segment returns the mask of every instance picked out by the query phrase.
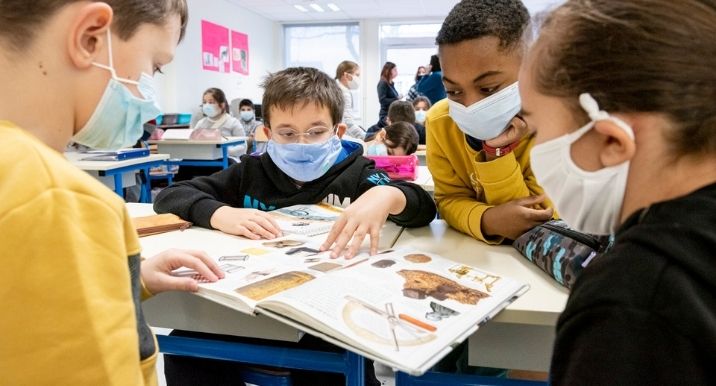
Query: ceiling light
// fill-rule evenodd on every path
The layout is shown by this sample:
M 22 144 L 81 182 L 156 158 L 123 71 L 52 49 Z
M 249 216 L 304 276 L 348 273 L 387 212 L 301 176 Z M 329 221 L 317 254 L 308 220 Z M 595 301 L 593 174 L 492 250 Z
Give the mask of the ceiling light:
M 297 4 L 295 4 L 294 7 L 298 10 L 302 12 L 308 12 L 308 9 L 307 9 L 301 5 Z
M 313 9 L 318 12 L 324 12 L 324 9 L 317 4 L 316 3 L 312 3 L 308 5 Z
M 340 9 L 336 4 L 332 3 L 328 3 L 327 6 L 330 9 L 335 12 L 336 12 L 340 11 Z

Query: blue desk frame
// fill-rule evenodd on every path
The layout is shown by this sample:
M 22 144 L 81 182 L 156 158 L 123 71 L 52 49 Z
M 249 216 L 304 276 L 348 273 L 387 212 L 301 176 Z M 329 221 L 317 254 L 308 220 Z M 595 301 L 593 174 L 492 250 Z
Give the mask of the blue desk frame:
M 339 373 L 344 373 L 346 380 L 346 386 L 364 386 L 364 358 L 349 351 L 340 353 L 268 346 L 257 344 L 242 343 L 163 335 L 157 335 L 160 353 L 170 354 L 202 358 L 233 361 L 237 362 L 286 368 Z
M 112 176 L 114 180 L 114 192 L 124 199 L 122 179 L 122 174 L 124 173 L 138 171 L 144 171 L 145 175 L 147 178 L 147 182 L 142 185 L 141 189 L 140 202 L 145 203 L 151 203 L 151 189 L 149 181 L 149 169 L 155 167 L 162 166 L 165 162 L 165 160 L 154 160 L 107 170 L 101 170 L 97 171 L 99 176 Z
M 395 386 L 442 386 L 446 385 L 459 386 L 548 386 L 546 382 L 522 380 L 463 374 L 455 374 L 435 372 L 428 372 L 419 377 L 413 377 L 401 372 L 396 372 Z
M 219 160 L 190 160 L 192 159 L 176 161 L 168 160 L 166 162 L 167 165 L 191 166 L 208 167 L 216 167 L 214 166 L 222 167 L 224 169 L 228 168 L 229 164 L 228 147 L 232 146 L 236 146 L 242 144 L 246 144 L 246 140 L 238 141 L 237 142 L 216 144 L 214 145 L 218 148 L 221 148 L 222 154 L 222 158 Z

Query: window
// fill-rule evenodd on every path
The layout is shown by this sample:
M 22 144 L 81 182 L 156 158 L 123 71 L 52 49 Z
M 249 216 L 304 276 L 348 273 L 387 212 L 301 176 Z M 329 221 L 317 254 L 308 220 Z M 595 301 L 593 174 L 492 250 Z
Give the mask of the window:
M 399 93 L 406 95 L 411 86 L 415 83 L 415 76 L 418 67 L 428 65 L 431 55 L 438 53 L 435 44 L 435 38 L 441 27 L 441 23 L 401 24 L 390 24 L 380 25 L 381 64 L 390 61 L 396 64 L 398 75 L 394 80 L 395 86 Z
M 359 55 L 360 51 L 359 42 L 360 29 L 357 23 L 344 24 L 298 25 L 284 25 L 284 33 L 285 67 L 305 66 L 318 68 L 333 77 L 338 64 L 344 60 L 351 60 L 360 64 Z

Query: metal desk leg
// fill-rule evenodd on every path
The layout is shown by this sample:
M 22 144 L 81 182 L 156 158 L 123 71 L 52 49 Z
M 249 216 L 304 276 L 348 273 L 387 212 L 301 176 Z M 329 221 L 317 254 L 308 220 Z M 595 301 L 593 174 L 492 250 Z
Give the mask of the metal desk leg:
M 365 383 L 364 375 L 365 369 L 365 359 L 361 356 L 346 350 L 345 354 L 346 368 L 345 376 L 346 380 L 346 386 L 363 386 Z
M 226 145 L 222 145 L 222 167 L 223 169 L 227 169 L 229 165 L 228 160 L 228 148 Z
M 149 167 L 140 169 L 144 172 L 145 179 L 141 187 L 141 191 L 142 193 L 140 198 L 140 202 L 145 203 L 152 203 L 151 194 L 151 181 L 149 171 Z
M 115 193 L 119 195 L 120 197 L 124 198 L 122 175 L 122 173 L 117 173 L 113 175 L 114 181 L 114 189 Z

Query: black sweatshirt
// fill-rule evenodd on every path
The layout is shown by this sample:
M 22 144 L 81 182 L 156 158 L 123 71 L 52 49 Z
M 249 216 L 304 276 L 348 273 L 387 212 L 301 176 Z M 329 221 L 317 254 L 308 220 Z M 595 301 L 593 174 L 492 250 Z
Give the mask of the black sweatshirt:
M 716 183 L 683 197 L 656 204 L 633 215 L 619 228 L 614 248 L 593 262 L 584 270 L 574 286 L 565 310 L 559 319 L 551 371 L 552 385 L 703 385 L 716 383 Z
M 266 211 L 299 204 L 313 204 L 325 201 L 332 204 L 345 206 L 374 186 L 387 185 L 400 189 L 406 197 L 406 206 L 402 213 L 388 218 L 400 226 L 413 227 L 426 226 L 436 217 L 436 208 L 434 202 L 427 192 L 415 184 L 402 181 L 391 181 L 385 172 L 375 168 L 375 162 L 362 156 L 363 150 L 359 144 L 343 140 L 343 159 L 333 166 L 321 177 L 313 181 L 305 183 L 299 189 L 292 179 L 278 168 L 267 153 L 257 156 L 246 155 L 241 157 L 241 162 L 213 175 L 176 183 L 163 190 L 156 199 L 154 208 L 157 213 L 173 213 L 202 227 L 211 228 L 210 220 L 214 212 L 221 206 L 229 206 L 239 208 L 253 208 Z

